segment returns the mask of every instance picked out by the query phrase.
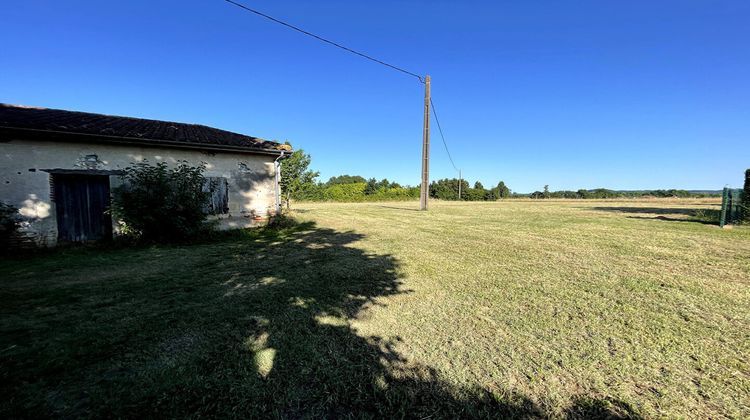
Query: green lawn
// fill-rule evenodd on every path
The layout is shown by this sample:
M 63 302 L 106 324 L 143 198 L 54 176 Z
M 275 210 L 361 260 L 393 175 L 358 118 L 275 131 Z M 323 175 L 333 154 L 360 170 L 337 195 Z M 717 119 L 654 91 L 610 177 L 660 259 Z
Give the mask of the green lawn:
M 294 214 L 301 224 L 281 230 L 240 232 L 200 245 L 127 249 L 73 249 L 0 262 L 0 417 L 226 417 L 454 417 L 459 416 L 748 418 L 750 410 L 750 228 L 721 229 L 705 222 L 718 207 L 701 200 L 644 201 L 509 201 L 494 203 L 432 203 L 430 212 L 417 212 L 417 203 L 299 204 Z

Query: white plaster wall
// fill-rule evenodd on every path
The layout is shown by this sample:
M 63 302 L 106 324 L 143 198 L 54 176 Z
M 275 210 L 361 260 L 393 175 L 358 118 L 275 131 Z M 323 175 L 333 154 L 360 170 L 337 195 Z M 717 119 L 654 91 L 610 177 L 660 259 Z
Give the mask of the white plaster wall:
M 229 186 L 229 215 L 221 215 L 220 229 L 248 227 L 252 225 L 252 216 L 266 216 L 273 211 L 275 202 L 273 156 L 257 155 L 227 152 L 207 152 L 196 150 L 159 147 L 143 147 L 127 145 L 107 145 L 83 143 L 33 141 L 4 141 L 0 138 L 0 201 L 15 205 L 26 220 L 23 230 L 41 245 L 51 246 L 56 243 L 57 235 L 55 204 L 51 199 L 50 176 L 44 169 L 86 169 L 87 164 L 101 170 L 118 170 L 144 160 L 154 163 L 162 161 L 172 164 L 184 159 L 192 165 L 206 164 L 205 177 L 227 177 Z M 86 163 L 84 158 L 89 155 L 96 155 L 99 161 Z M 110 182 L 113 187 L 119 184 L 117 177 L 112 175 Z

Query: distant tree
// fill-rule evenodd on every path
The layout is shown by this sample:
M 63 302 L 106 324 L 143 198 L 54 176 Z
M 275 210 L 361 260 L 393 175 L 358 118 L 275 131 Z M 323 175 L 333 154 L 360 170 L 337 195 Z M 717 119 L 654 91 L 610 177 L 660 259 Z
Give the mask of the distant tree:
M 502 180 L 498 184 L 497 189 L 497 193 L 499 198 L 506 198 L 510 197 L 511 193 L 509 188 L 508 188 Z
M 311 160 L 311 156 L 300 149 L 293 152 L 290 157 L 282 161 L 281 168 L 281 190 L 286 200 L 287 209 L 289 209 L 292 198 L 296 199 L 302 196 L 307 191 L 316 188 L 315 180 L 320 172 L 308 170 Z
M 577 198 L 584 199 L 588 198 L 588 190 L 584 189 L 580 189 L 576 192 Z
M 390 188 L 390 183 L 387 179 L 383 178 L 377 185 L 377 187 L 380 189 L 386 189 Z
M 498 189 L 491 189 L 489 190 L 485 190 L 484 199 L 486 201 L 495 201 L 499 199 Z
M 744 223 L 750 223 L 750 169 L 747 169 L 745 173 L 744 189 L 743 193 L 742 208 L 742 218 Z
M 480 181 L 478 181 L 474 184 L 474 188 L 468 188 L 464 191 L 462 189 L 462 195 L 464 200 L 471 201 L 482 201 L 486 199 L 486 191 Z
M 335 176 L 330 178 L 326 184 L 327 185 L 351 184 L 354 183 L 364 183 L 368 181 L 361 176 L 343 175 Z
M 364 191 L 364 195 L 372 195 L 376 193 L 379 187 L 379 183 L 378 182 L 375 178 L 372 178 L 367 181 Z
M 445 200 L 458 200 L 459 181 L 461 184 L 461 199 L 467 199 L 467 192 L 469 189 L 469 183 L 465 180 L 458 181 L 460 180 L 456 178 L 450 179 L 442 179 L 434 181 L 430 184 L 430 197 Z
M 458 180 L 460 179 L 453 179 L 451 185 L 455 187 L 452 191 L 453 197 L 457 197 L 451 199 L 464 200 L 469 200 L 469 197 L 467 196 L 469 189 L 470 191 L 470 186 L 468 181 L 464 179 Z M 459 190 L 461 194 L 460 197 L 458 196 Z M 460 189 L 458 188 L 460 184 Z
M 600 199 L 613 198 L 617 198 L 622 195 L 612 190 L 602 188 L 598 188 L 593 190 L 588 191 L 588 195 L 587 198 Z
M 543 194 L 542 198 L 549 198 L 550 196 L 549 187 L 548 185 L 544 185 L 543 191 L 542 195 Z

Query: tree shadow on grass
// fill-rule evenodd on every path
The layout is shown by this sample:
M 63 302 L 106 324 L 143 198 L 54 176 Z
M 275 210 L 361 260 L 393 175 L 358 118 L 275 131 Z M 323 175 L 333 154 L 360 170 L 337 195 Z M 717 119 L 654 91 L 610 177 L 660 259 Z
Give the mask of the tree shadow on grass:
M 720 210 L 716 209 L 698 208 L 681 208 L 659 207 L 590 207 L 591 210 L 608 212 L 638 214 L 651 214 L 657 216 L 626 216 L 632 219 L 653 220 L 657 220 L 674 222 L 712 224 L 719 225 Z M 675 216 L 684 216 L 682 217 L 673 217 Z
M 603 207 L 591 207 L 592 210 L 610 212 L 645 214 L 664 214 L 681 215 L 694 216 L 699 210 L 703 210 L 705 209 L 687 208 L 652 207 L 630 207 L 626 206 L 618 207 L 609 207 L 605 206 Z
M 18 319 L 39 316 L 39 308 L 53 312 L 50 319 L 13 328 L 3 323 L 2 338 L 17 345 L 1 355 L 3 381 L 0 390 L 10 403 L 0 413 L 5 417 L 57 416 L 64 417 L 266 417 L 289 418 L 389 417 L 450 418 L 464 417 L 503 418 L 538 418 L 547 416 L 530 398 L 505 389 L 460 388 L 450 384 L 434 369 L 406 359 L 396 350 L 401 339 L 359 335 L 349 322 L 367 315 L 369 307 L 386 304 L 383 298 L 410 292 L 401 285 L 398 261 L 393 256 L 372 254 L 353 246 L 363 236 L 353 232 L 338 232 L 305 224 L 275 232 L 234 233 L 215 244 L 142 250 L 144 261 L 125 251 L 109 262 L 126 265 L 131 257 L 135 266 L 127 266 L 121 277 L 69 285 L 70 291 L 62 293 L 59 286 L 33 291 L 33 302 L 16 306 Z M 617 418 L 623 407 L 588 399 L 569 408 L 569 417 Z M 156 269 L 158 261 L 167 266 Z
M 593 398 L 589 396 L 580 396 L 573 399 L 572 404 L 564 411 L 565 418 L 572 419 L 608 419 L 612 420 L 629 419 L 642 419 L 643 417 L 637 413 L 632 406 L 624 402 L 610 397 L 602 398 Z
M 394 210 L 414 211 L 418 211 L 416 212 L 422 211 L 418 208 L 410 207 L 388 206 L 390 205 L 378 205 L 377 207 Z
M 678 218 L 663 216 L 648 217 L 646 216 L 628 216 L 629 219 L 651 220 L 655 220 L 673 222 L 692 223 L 696 223 L 708 225 L 719 225 L 718 221 L 706 220 L 694 218 L 690 219 Z

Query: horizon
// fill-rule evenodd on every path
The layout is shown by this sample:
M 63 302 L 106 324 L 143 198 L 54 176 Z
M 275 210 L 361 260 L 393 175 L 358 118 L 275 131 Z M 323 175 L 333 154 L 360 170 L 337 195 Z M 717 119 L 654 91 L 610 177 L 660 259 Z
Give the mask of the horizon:
M 645 189 L 616 189 L 605 187 L 596 187 L 592 188 L 579 188 L 563 190 L 550 189 L 550 192 L 571 191 L 585 190 L 592 191 L 601 189 L 608 190 L 615 192 L 630 193 L 677 190 L 693 193 L 721 194 L 723 188 L 717 189 L 699 189 L 667 188 Z M 355 174 L 338 174 L 323 180 L 320 176 L 316 177 L 315 182 L 319 184 L 328 184 L 332 178 L 343 176 L 349 176 L 354 177 L 359 176 L 368 181 L 373 178 L 376 181 L 388 180 L 390 183 L 395 181 L 387 178 L 369 177 L 370 178 Z M 542 192 L 544 185 L 539 190 L 527 191 L 522 192 L 511 189 L 512 194 L 529 195 L 535 192 Z M 493 184 L 482 184 L 485 189 L 489 189 L 496 188 L 501 180 Z M 409 188 L 418 188 L 421 184 L 403 184 L 399 183 L 402 187 Z M 472 181 L 464 178 L 463 181 L 467 182 L 472 189 L 476 181 Z M 438 179 L 432 179 L 431 182 L 440 180 Z M 457 178 L 447 178 L 450 179 L 459 179 Z M 316 168 L 310 168 L 314 171 Z
M 373 6 L 340 1 L 245 3 L 315 33 L 417 73 L 432 75 L 434 100 L 452 157 L 471 185 L 478 180 L 488 188 L 502 180 L 514 191 L 537 191 L 547 184 L 552 191 L 603 188 L 621 191 L 668 189 L 719 190 L 725 186 L 739 187 L 750 164 L 750 109 L 745 102 L 750 90 L 750 53 L 742 40 L 750 38 L 750 3 L 730 0 L 719 5 L 687 2 L 609 4 L 587 1 L 574 8 L 555 3 L 498 5 L 492 2 L 408 4 L 391 0 Z M 135 1 L 115 6 L 89 1 L 62 4 L 35 2 L 0 6 L 3 24 L 0 32 L 9 40 L 0 59 L 0 102 L 200 124 L 268 139 L 287 140 L 312 155 L 311 169 L 320 171 L 321 182 L 346 173 L 419 186 L 423 90 L 416 80 L 300 35 L 221 1 L 194 4 Z M 430 179 L 456 178 L 433 121 Z

